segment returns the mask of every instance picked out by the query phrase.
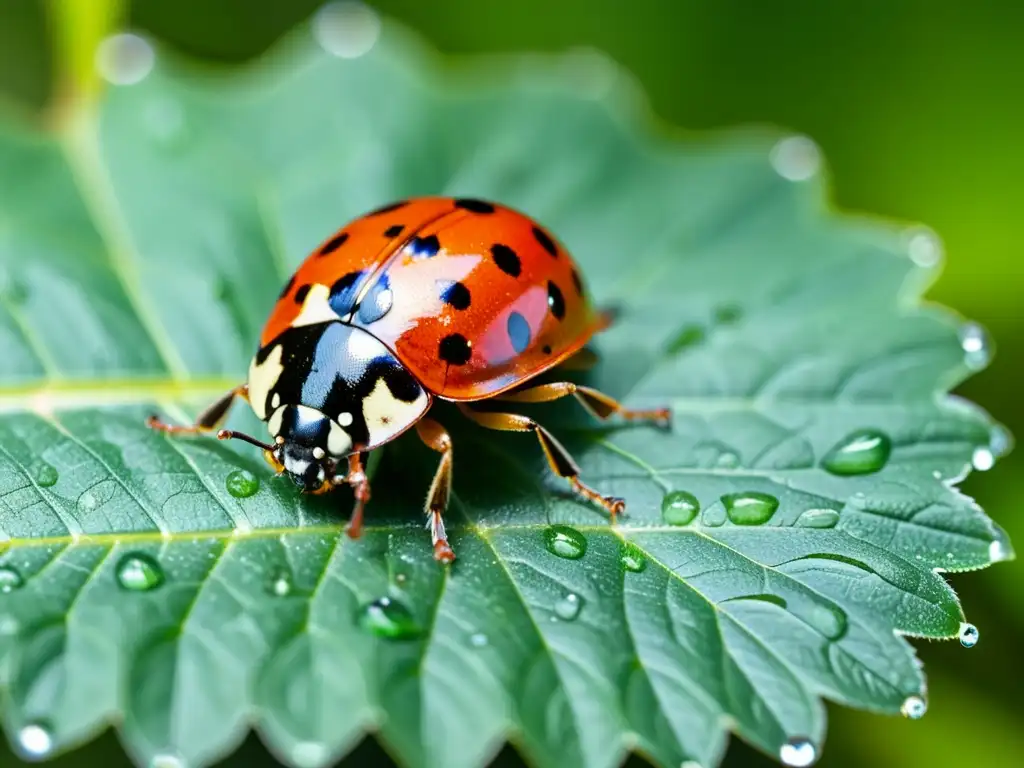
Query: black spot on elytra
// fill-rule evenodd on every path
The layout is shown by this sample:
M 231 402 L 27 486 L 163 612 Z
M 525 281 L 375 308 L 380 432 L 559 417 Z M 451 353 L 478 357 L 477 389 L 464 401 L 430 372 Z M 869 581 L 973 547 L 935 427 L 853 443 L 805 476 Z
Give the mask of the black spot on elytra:
M 546 355 L 548 355 L 552 353 L 552 347 L 549 345 L 544 345 L 542 348 L 542 352 Z
M 283 288 L 280 294 L 280 298 L 283 299 L 288 295 L 294 286 L 295 280 L 294 274 L 288 281 Z
M 305 284 L 300 286 L 296 292 L 294 298 L 296 304 L 301 305 L 305 302 L 306 297 L 307 297 L 311 287 L 309 284 Z
M 583 297 L 584 293 L 584 288 L 579 274 L 576 269 L 573 269 L 571 273 L 572 279 L 576 292 L 578 296 Z
M 439 356 L 441 360 L 453 365 L 464 365 L 470 360 L 471 354 L 471 346 L 469 341 L 461 334 L 456 333 L 447 336 L 442 339 L 439 346 Z
M 564 318 L 566 308 L 563 294 L 556 284 L 549 281 L 548 286 L 548 305 L 553 315 L 560 320 Z
M 440 244 L 436 235 L 430 235 L 421 237 L 419 236 L 413 238 L 407 247 L 414 258 L 428 258 L 436 256 L 440 249 Z
M 401 234 L 404 229 L 404 225 L 397 224 L 389 227 L 385 230 L 384 235 L 386 237 L 392 238 L 396 237 Z
M 407 199 L 382 206 L 367 213 L 366 216 L 374 216 L 396 210 L 408 204 Z
M 538 243 L 553 257 L 557 257 L 558 253 L 557 247 L 553 240 L 545 231 L 535 225 L 532 230 L 534 236 Z
M 349 272 L 334 283 L 330 291 L 329 304 L 334 312 L 343 318 L 353 310 L 354 304 L 358 291 L 359 283 L 363 275 L 363 271 Z
M 495 244 L 490 249 L 493 258 L 496 264 L 502 271 L 511 276 L 518 277 L 521 271 L 521 264 L 518 255 L 508 246 L 501 244 Z
M 322 246 L 318 254 L 321 257 L 327 256 L 334 252 L 346 242 L 349 237 L 348 233 L 342 232 L 333 237 Z
M 495 212 L 495 207 L 490 203 L 478 199 L 468 198 L 459 198 L 454 201 L 455 206 L 475 213 L 484 214 L 489 214 Z
M 465 310 L 470 306 L 471 300 L 470 290 L 463 283 L 450 281 L 441 283 L 440 298 L 454 308 L 458 310 Z

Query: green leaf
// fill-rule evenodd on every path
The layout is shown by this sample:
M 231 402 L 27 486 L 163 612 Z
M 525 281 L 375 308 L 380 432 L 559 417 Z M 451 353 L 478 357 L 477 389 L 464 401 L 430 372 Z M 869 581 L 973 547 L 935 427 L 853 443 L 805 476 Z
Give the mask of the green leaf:
M 887 713 L 919 712 L 925 681 L 906 636 L 956 638 L 965 617 L 940 572 L 979 568 L 1013 555 L 1006 537 L 955 484 L 1008 447 L 1007 434 L 976 407 L 944 394 L 990 355 L 982 331 L 917 298 L 934 273 L 935 240 L 926 232 L 826 214 L 816 149 L 805 139 L 751 133 L 685 142 L 653 136 L 632 85 L 613 65 L 590 53 L 447 70 L 387 23 L 372 50 L 356 58 L 331 57 L 303 31 L 252 72 L 216 77 L 158 52 L 156 69 L 138 84 L 112 88 L 97 109 L 48 136 L 10 125 L 0 129 L 0 335 L 4 356 L 0 406 L 0 661 L 5 730 L 26 757 L 48 756 L 82 743 L 112 722 L 139 765 L 206 765 L 231 752 L 254 726 L 280 759 L 294 766 L 327 766 L 371 731 L 406 766 L 480 766 L 509 739 L 537 766 L 613 766 L 631 749 L 664 766 L 716 764 L 731 731 L 770 754 L 797 760 L 822 751 L 826 699 Z M 495 198 L 540 218 L 575 252 L 599 301 L 620 307 L 620 320 L 596 345 L 603 359 L 588 381 L 632 404 L 671 404 L 673 429 L 598 427 L 570 405 L 531 408 L 571 449 L 591 483 L 628 499 L 629 516 L 615 527 L 550 476 L 531 436 L 486 434 L 442 408 L 456 446 L 455 494 L 447 519 L 458 562 L 449 570 L 434 563 L 420 510 L 436 457 L 411 437 L 387 446 L 375 468 L 366 534 L 355 542 L 341 533 L 351 502 L 345 493 L 306 499 L 271 473 L 254 450 L 207 439 L 166 439 L 143 426 L 154 408 L 182 421 L 242 379 L 264 318 L 291 269 L 325 234 L 364 211 L 403 196 L 440 193 Z M 233 427 L 262 428 L 244 406 L 232 416 Z M 334 40 L 335 51 L 358 53 L 352 40 Z

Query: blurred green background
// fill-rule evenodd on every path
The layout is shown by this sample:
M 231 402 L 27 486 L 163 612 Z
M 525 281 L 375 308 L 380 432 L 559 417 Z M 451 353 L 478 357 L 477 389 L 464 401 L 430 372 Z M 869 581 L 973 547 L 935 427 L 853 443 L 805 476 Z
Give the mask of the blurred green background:
M 1024 3 L 1008 0 L 601 0 L 372 0 L 369 5 L 417 30 L 444 53 L 457 54 L 598 48 L 637 76 L 657 116 L 664 122 L 699 130 L 753 123 L 777 125 L 812 136 L 823 148 L 830 168 L 836 206 L 932 226 L 945 242 L 946 268 L 929 295 L 988 326 L 998 349 L 994 363 L 958 390 L 988 409 L 1017 435 L 1024 435 L 1024 376 L 1017 364 L 1024 350 L 1022 212 L 1024 197 Z M 1019 650 L 1024 644 L 1024 565 L 1012 563 L 952 579 L 982 640 L 971 652 L 954 643 L 917 643 L 930 681 L 928 715 L 917 723 L 832 708 L 830 734 L 821 766 L 976 766 L 987 768 L 1022 765 L 1024 722 L 1019 702 Z M 183 52 L 228 65 L 256 56 L 318 7 L 314 0 L 135 0 L 129 4 L 130 25 Z M 0 0 L 0 98 L 38 111 L 48 102 L 52 77 L 45 4 L 42 0 Z M 1017 452 L 986 473 L 975 473 L 963 486 L 1022 546 L 1024 527 L 1016 504 L 1024 495 L 1024 453 Z M 111 736 L 82 751 L 54 762 L 57 766 L 125 765 Z M 732 768 L 773 764 L 735 743 L 725 763 Z M 253 739 L 229 765 L 273 764 Z M 346 765 L 387 763 L 373 744 L 364 744 Z M 0 747 L 0 765 L 17 765 L 16 758 Z M 515 755 L 506 750 L 498 762 L 515 766 Z

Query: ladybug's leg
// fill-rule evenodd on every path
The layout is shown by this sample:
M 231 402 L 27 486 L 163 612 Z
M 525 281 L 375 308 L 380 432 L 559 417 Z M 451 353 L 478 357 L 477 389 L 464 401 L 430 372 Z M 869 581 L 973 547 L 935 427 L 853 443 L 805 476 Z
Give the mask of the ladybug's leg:
M 370 484 L 364 469 L 362 459 L 362 454 L 357 452 L 348 456 L 349 466 L 348 474 L 340 481 L 351 486 L 355 497 L 355 503 L 349 523 L 346 529 L 348 536 L 353 539 L 359 538 L 362 532 L 363 516 L 365 505 L 370 498 Z
M 486 428 L 502 431 L 533 432 L 537 437 L 552 470 L 559 476 L 567 479 L 574 490 L 580 495 L 592 502 L 599 504 L 608 512 L 614 522 L 617 516 L 625 511 L 625 501 L 621 498 L 602 495 L 582 482 L 578 477 L 580 470 L 572 457 L 550 432 L 530 418 L 517 414 L 475 411 L 464 405 L 459 405 L 460 409 L 469 418 Z
M 147 424 L 150 428 L 167 434 L 190 435 L 208 433 L 216 430 L 225 419 L 237 396 L 248 401 L 248 386 L 243 384 L 231 390 L 202 411 L 192 426 L 180 426 L 168 424 L 155 415 L 150 416 L 147 420 Z
M 671 415 L 669 408 L 642 409 L 638 410 L 625 408 L 616 400 L 594 389 L 570 382 L 558 382 L 539 385 L 515 392 L 498 395 L 493 399 L 517 402 L 536 403 L 548 402 L 572 395 L 591 413 L 600 420 L 605 420 L 614 415 L 629 421 L 651 421 L 660 426 L 669 426 Z
M 451 489 L 453 461 L 452 441 L 446 430 L 437 422 L 429 418 L 423 418 L 416 423 L 417 432 L 424 443 L 433 450 L 442 455 L 428 494 L 425 511 L 428 516 L 427 526 L 431 531 L 435 559 L 441 562 L 450 563 L 455 559 L 455 555 L 447 540 L 442 516 L 447 507 Z

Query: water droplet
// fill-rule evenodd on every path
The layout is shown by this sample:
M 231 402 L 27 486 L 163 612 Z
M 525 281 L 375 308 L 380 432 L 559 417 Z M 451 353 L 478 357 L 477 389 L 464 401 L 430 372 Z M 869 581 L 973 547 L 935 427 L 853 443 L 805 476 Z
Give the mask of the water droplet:
M 979 370 L 983 368 L 989 363 L 991 356 L 991 346 L 985 329 L 977 323 L 969 322 L 961 327 L 959 334 L 960 343 L 964 353 L 964 363 L 970 370 Z
M 724 451 L 717 456 L 716 465 L 721 468 L 733 468 L 739 466 L 739 458 L 737 454 L 731 451 Z
M 228 492 L 233 496 L 237 498 L 245 498 L 250 497 L 258 492 L 260 485 L 259 478 L 247 470 L 234 470 L 228 474 L 225 483 Z
M 817 759 L 817 749 L 809 739 L 797 737 L 789 740 L 780 747 L 779 756 L 783 764 L 792 768 L 805 768 L 814 764 Z
M 563 525 L 552 525 L 544 531 L 545 544 L 548 550 L 559 557 L 575 560 L 583 557 L 587 549 L 587 542 L 583 534 L 573 528 Z
M 848 625 L 847 614 L 835 605 L 815 603 L 807 617 L 807 621 L 824 636 L 833 642 L 840 639 L 846 634 Z
M 835 527 L 839 521 L 840 517 L 840 513 L 836 510 L 828 508 L 822 508 L 820 509 L 809 509 L 802 513 L 795 522 L 795 526 L 802 527 L 823 529 Z
M 95 58 L 95 67 L 102 78 L 115 85 L 133 85 L 143 80 L 151 71 L 155 62 L 155 55 L 152 46 L 145 38 L 133 33 L 120 33 L 108 37 L 101 42 L 97 48 Z
M 901 705 L 901 713 L 909 719 L 917 720 L 923 717 L 927 711 L 927 705 L 925 701 L 922 697 L 915 695 L 911 695 L 906 698 Z
M 863 429 L 849 434 L 828 452 L 822 460 L 822 466 L 830 473 L 843 476 L 867 474 L 879 471 L 886 463 L 890 455 L 892 446 L 890 438 L 880 431 L 873 429 Z
M 775 497 L 765 493 L 749 491 L 739 493 L 722 495 L 721 499 L 725 507 L 727 517 L 734 525 L 757 525 L 762 524 L 771 518 L 779 506 L 779 500 Z
M 282 597 L 289 595 L 291 593 L 293 586 L 291 575 L 288 571 L 282 570 L 275 573 L 268 582 L 267 588 L 269 593 L 275 596 Z
M 991 563 L 1003 562 L 1011 558 L 1011 550 L 1004 539 L 1006 533 L 1002 533 L 1001 538 L 994 539 L 989 546 L 989 558 Z
M 688 525 L 696 516 L 700 510 L 699 500 L 691 493 L 681 490 L 676 490 L 668 493 L 664 496 L 661 505 L 663 518 L 668 525 Z
M 315 742 L 299 742 L 292 747 L 290 752 L 291 762 L 298 768 L 317 768 L 323 765 L 327 761 L 328 755 L 327 748 L 322 744 Z
M 583 599 L 574 593 L 568 593 L 554 605 L 554 610 L 556 615 L 561 619 L 565 621 L 571 621 L 577 618 L 582 608 Z
M 116 567 L 116 577 L 120 586 L 126 590 L 139 592 L 152 590 L 163 583 L 164 575 L 159 563 L 149 555 L 141 553 L 131 553 L 123 556 L 119 561 Z
M 18 744 L 23 755 L 33 758 L 39 758 L 48 755 L 53 747 L 53 736 L 49 727 L 41 723 L 31 723 L 22 727 L 18 733 Z
M 44 488 L 53 486 L 58 482 L 59 474 L 56 468 L 46 462 L 40 461 L 32 465 L 31 472 L 33 477 L 37 485 Z
M 995 465 L 995 456 L 988 446 L 980 446 L 975 448 L 972 455 L 972 466 L 979 471 L 988 471 Z
M 977 643 L 980 638 L 980 634 L 975 625 L 968 623 L 961 623 L 959 630 L 959 640 L 962 646 L 966 648 L 973 648 Z
M 636 573 L 641 572 L 646 568 L 647 562 L 645 556 L 637 546 L 629 542 L 624 544 L 620 560 L 627 571 Z
M 476 648 L 486 647 L 489 643 L 489 639 L 485 633 L 474 633 L 469 638 L 470 645 Z
M 185 762 L 178 755 L 164 754 L 160 754 L 153 757 L 149 763 L 149 768 L 185 768 Z
M 86 491 L 82 493 L 78 499 L 77 505 L 84 511 L 90 511 L 95 509 L 99 504 L 99 502 L 95 495 L 90 491 Z
M 925 228 L 916 228 L 907 239 L 907 251 L 913 263 L 918 266 L 924 268 L 934 267 L 941 261 L 943 254 L 942 242 L 932 230 Z
M 778 141 L 770 153 L 770 162 L 777 173 L 785 179 L 791 181 L 803 181 L 811 178 L 819 171 L 821 163 L 821 153 L 815 142 L 806 136 L 791 136 Z
M 667 345 L 667 353 L 672 354 L 680 352 L 685 349 L 700 344 L 705 339 L 705 331 L 700 327 L 695 325 L 691 325 L 683 328 Z
M 989 447 L 997 459 L 1005 456 L 1012 449 L 1014 442 L 1012 434 L 1004 426 L 997 424 L 991 429 L 990 436 Z
M 24 581 L 21 575 L 17 570 L 10 566 L 4 566 L 0 568 L 0 593 L 7 594 L 19 588 L 23 585 Z
M 376 12 L 362 3 L 351 0 L 342 0 L 324 5 L 315 15 L 313 21 L 313 33 L 316 40 L 323 50 L 332 55 L 347 59 L 357 58 L 369 52 L 377 41 L 381 28 L 381 21 Z
M 421 631 L 412 614 L 406 606 L 388 597 L 382 597 L 370 603 L 363 608 L 359 621 L 363 628 L 380 637 L 399 640 L 412 638 L 418 636 Z

